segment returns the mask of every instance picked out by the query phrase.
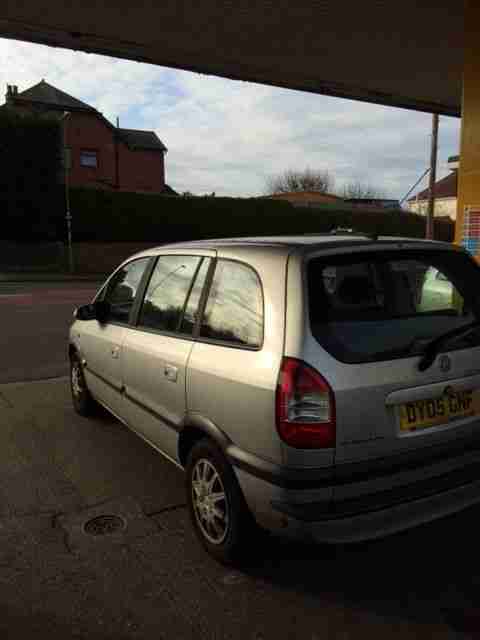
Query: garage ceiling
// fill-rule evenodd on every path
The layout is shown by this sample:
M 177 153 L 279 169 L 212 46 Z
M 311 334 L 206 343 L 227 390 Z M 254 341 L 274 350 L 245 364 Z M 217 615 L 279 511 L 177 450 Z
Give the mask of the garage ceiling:
M 0 36 L 115 56 L 235 79 L 246 80 L 279 86 L 450 115 L 460 115 L 464 24 L 464 2 L 449 0 L 367 0 L 363 1 L 341 0 L 276 0 L 258 0 L 254 2 L 242 0 L 156 0 L 112 0 L 75 2 L 62 0 L 3 0 L 0 9 Z

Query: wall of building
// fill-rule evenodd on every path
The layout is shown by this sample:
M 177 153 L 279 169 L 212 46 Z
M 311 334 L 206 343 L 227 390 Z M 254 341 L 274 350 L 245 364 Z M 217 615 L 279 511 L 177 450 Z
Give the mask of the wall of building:
M 75 267 L 75 272 L 82 274 L 103 274 L 107 275 L 113 271 L 120 263 L 135 253 L 146 250 L 153 247 L 158 246 L 158 243 L 147 243 L 134 242 L 130 243 L 74 243 L 73 247 Z
M 0 241 L 0 272 L 60 272 L 66 270 L 67 262 L 67 256 L 64 243 L 58 242 L 46 242 L 24 243 Z
M 159 152 L 136 150 L 138 151 L 130 151 L 122 142 L 119 146 L 119 159 L 120 189 L 124 191 L 151 192 L 162 192 L 165 182 L 164 159 L 164 154 Z
M 480 22 L 480 4 L 474 0 L 470 0 L 466 3 L 465 42 L 463 84 L 462 121 L 459 178 L 456 237 L 456 242 L 461 242 L 463 234 L 463 223 L 465 206 L 480 206 L 480 81 L 480 42 L 478 38 L 478 26 Z
M 70 168 L 69 179 L 71 186 L 85 186 L 115 188 L 115 148 L 113 132 L 104 122 L 92 114 L 72 112 L 66 122 L 66 144 L 70 151 L 71 164 Z M 98 157 L 98 164 L 97 168 L 80 166 L 80 155 L 82 150 L 97 151 Z
M 434 216 L 448 216 L 455 221 L 457 213 L 457 198 L 452 197 L 450 198 L 435 199 L 434 210 Z M 413 213 L 418 213 L 421 215 L 426 215 L 428 208 L 428 200 L 420 200 L 407 203 L 407 209 Z
M 66 122 L 66 143 L 70 150 L 71 165 L 69 177 L 71 186 L 87 186 L 111 189 L 116 188 L 116 157 L 115 130 L 93 114 L 72 112 Z M 122 142 L 118 140 L 118 161 L 119 189 L 125 191 L 162 192 L 165 183 L 164 174 L 164 155 L 160 152 L 136 150 L 131 150 Z M 98 164 L 96 168 L 82 166 L 80 162 L 81 151 L 97 151 Z
M 60 242 L 24 244 L 9 242 L 0 242 L 0 271 L 7 273 L 30 272 L 63 273 L 68 272 L 68 253 L 66 244 Z M 123 261 L 135 253 L 157 246 L 159 242 L 153 243 L 130 242 L 132 243 L 73 243 L 73 249 L 75 273 L 80 274 L 92 274 L 97 275 L 101 278 L 109 274 Z

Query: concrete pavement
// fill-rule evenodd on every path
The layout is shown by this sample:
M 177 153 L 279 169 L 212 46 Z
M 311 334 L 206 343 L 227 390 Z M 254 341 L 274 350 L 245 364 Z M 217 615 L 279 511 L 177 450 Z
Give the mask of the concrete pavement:
M 67 379 L 0 385 L 0 638 L 36 637 L 61 638 L 170 639 L 217 638 L 261 640 L 379 638 L 466 638 L 454 628 L 476 627 L 475 613 L 479 602 L 480 562 L 477 550 L 479 509 L 378 542 L 347 547 L 304 546 L 267 538 L 259 541 L 254 565 L 242 571 L 226 570 L 208 557 L 194 538 L 184 505 L 183 474 L 106 413 L 93 420 L 81 418 L 72 411 Z M 118 516 L 124 528 L 103 536 L 84 533 L 83 526 L 99 515 Z

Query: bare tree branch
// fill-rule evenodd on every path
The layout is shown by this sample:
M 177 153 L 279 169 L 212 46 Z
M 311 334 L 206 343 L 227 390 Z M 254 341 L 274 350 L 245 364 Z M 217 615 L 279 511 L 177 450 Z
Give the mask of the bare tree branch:
M 266 185 L 265 194 L 270 195 L 281 193 L 313 191 L 323 193 L 332 192 L 335 182 L 333 176 L 327 171 L 307 169 L 300 171 L 291 169 L 279 174 L 268 177 L 266 181 Z
M 346 183 L 338 193 L 339 196 L 345 199 L 360 198 L 370 199 L 379 198 L 385 198 L 385 192 L 367 183 L 363 183 L 360 181 L 354 181 L 349 183 Z

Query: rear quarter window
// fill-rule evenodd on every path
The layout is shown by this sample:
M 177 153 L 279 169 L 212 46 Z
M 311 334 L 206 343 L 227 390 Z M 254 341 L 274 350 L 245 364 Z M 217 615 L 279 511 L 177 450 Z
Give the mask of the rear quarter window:
M 263 300 L 261 284 L 255 271 L 245 264 L 228 260 L 219 260 L 216 266 L 200 330 L 200 337 L 217 342 L 257 349 L 261 347 L 263 339 Z

